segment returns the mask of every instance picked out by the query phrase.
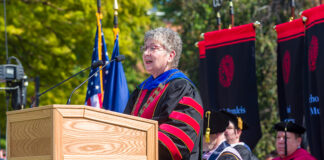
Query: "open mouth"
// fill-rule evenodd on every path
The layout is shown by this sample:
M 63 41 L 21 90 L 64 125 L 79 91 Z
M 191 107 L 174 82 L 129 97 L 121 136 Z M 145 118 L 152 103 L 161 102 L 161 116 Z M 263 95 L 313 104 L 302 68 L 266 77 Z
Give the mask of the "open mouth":
M 147 64 L 151 64 L 153 62 L 150 60 L 146 60 L 145 63 Z

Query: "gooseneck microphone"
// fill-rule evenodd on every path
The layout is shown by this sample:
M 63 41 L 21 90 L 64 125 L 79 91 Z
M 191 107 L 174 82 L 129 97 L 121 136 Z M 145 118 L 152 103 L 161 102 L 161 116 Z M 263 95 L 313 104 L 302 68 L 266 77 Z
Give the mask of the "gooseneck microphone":
M 92 69 L 95 69 L 100 66 L 104 65 L 104 62 L 101 60 L 94 62 L 91 66 Z
M 69 97 L 69 99 L 68 99 L 66 104 L 70 104 L 72 95 L 73 95 L 75 91 L 81 87 L 82 85 L 88 81 L 100 71 L 104 68 L 109 64 L 114 61 L 119 62 L 124 60 L 125 58 L 125 56 L 123 55 L 119 55 L 117 56 L 112 60 L 110 62 L 106 62 L 106 64 L 104 64 L 101 68 L 91 75 L 84 81 L 78 86 L 73 90 Z
M 31 105 L 34 105 L 36 99 L 43 95 L 44 94 L 60 85 L 74 77 L 85 71 L 90 69 L 90 68 L 94 69 L 98 67 L 103 65 L 105 63 L 101 60 L 100 60 L 98 61 L 97 61 L 93 63 L 92 64 L 91 66 L 84 69 L 73 75 L 57 84 L 53 86 L 45 91 L 41 93 L 36 95 L 36 98 L 32 101 Z

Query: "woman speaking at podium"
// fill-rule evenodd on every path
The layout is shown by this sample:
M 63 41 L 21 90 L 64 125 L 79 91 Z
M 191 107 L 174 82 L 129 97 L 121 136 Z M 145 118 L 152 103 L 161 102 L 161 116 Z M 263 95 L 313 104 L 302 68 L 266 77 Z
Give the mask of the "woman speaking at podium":
M 159 124 L 158 138 L 159 140 L 159 159 L 164 160 L 172 159 L 176 160 L 181 159 L 196 160 L 200 158 L 200 139 L 204 113 L 200 96 L 195 86 L 189 78 L 177 68 L 181 54 L 182 48 L 182 41 L 179 34 L 167 28 L 157 28 L 146 32 L 142 49 L 143 54 L 142 57 L 146 71 L 152 75 L 139 85 L 131 95 L 126 107 L 124 113 L 149 119 L 157 120 Z

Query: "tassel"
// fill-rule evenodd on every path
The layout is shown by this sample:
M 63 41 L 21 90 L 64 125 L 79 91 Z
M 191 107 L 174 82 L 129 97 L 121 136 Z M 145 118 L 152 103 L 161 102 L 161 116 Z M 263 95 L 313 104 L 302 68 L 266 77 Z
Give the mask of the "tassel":
M 205 136 L 205 141 L 206 143 L 210 143 L 210 129 L 209 125 L 210 117 L 211 112 L 209 111 L 207 111 L 205 115 L 206 118 L 207 116 L 207 126 Z
M 206 130 L 205 137 L 205 141 L 206 143 L 210 143 L 210 128 L 207 128 Z
M 238 121 L 238 128 L 241 130 L 243 130 L 243 122 L 241 118 L 242 117 L 237 117 Z

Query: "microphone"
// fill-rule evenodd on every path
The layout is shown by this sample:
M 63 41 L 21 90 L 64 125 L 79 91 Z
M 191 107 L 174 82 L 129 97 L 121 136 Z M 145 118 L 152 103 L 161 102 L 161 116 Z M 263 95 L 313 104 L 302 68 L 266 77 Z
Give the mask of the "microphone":
M 113 59 L 116 60 L 118 62 L 125 60 L 125 56 L 123 55 L 119 55 Z
M 94 69 L 105 64 L 104 63 L 102 60 L 100 60 L 95 62 L 91 65 L 92 70 L 93 69 Z
M 115 61 L 118 62 L 122 61 L 126 58 L 125 57 L 124 55 L 119 55 L 117 56 L 112 60 L 110 62 L 106 62 L 106 64 L 104 64 L 101 68 L 91 75 L 84 81 L 78 86 L 73 90 L 69 97 L 69 99 L 68 99 L 66 104 L 68 104 L 69 105 L 71 101 L 71 98 L 75 91 L 81 87 L 82 85 L 88 81 L 100 71 L 104 68 L 109 64 Z
M 35 99 L 32 101 L 31 106 L 33 106 L 35 102 L 36 99 L 37 99 L 44 94 L 60 85 L 74 77 L 87 70 L 91 68 L 94 69 L 98 67 L 103 65 L 104 64 L 102 60 L 98 60 L 100 61 L 97 61 L 93 63 L 92 64 L 91 66 L 84 69 L 73 75 L 66 79 L 55 85 L 43 92 L 39 94 L 37 94 Z

